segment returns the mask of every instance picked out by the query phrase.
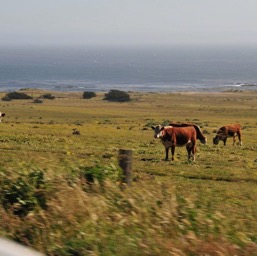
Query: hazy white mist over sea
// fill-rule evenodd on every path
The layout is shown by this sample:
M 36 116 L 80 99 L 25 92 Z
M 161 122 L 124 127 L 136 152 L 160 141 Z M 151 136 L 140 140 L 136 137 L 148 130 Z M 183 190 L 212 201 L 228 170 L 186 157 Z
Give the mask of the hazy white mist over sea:
M 1 47 L 0 52 L 0 91 L 12 91 L 24 88 L 39 88 L 48 90 L 71 91 L 107 91 L 111 89 L 118 89 L 128 91 L 166 92 L 189 91 L 220 91 L 232 89 L 247 90 L 257 90 L 257 48 L 243 47 L 173 47 L 168 48 L 148 47 L 131 48 L 127 47 L 113 48 L 77 48 L 65 47 L 61 48 L 53 47 L 16 48 L 12 47 Z

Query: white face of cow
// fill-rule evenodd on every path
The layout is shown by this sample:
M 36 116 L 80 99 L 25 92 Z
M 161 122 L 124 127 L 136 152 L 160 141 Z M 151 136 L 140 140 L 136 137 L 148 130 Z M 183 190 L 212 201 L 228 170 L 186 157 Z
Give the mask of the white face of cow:
M 163 131 L 164 127 L 160 125 L 156 125 L 158 126 L 154 126 L 150 127 L 154 130 L 154 138 L 162 138 L 163 136 Z
M 0 122 L 2 122 L 2 120 L 5 115 L 5 113 L 0 112 Z

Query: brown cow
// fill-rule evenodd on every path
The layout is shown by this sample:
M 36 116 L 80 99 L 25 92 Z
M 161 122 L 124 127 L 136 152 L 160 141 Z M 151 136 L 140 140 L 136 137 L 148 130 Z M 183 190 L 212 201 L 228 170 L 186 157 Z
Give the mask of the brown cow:
M 174 160 L 175 148 L 177 146 L 186 146 L 186 147 L 188 154 L 188 161 L 192 157 L 193 160 L 195 160 L 196 144 L 197 134 L 195 128 L 192 126 L 184 127 L 180 127 L 164 126 L 158 125 L 156 126 L 152 126 L 152 129 L 155 131 L 154 138 L 160 138 L 165 148 L 166 152 L 166 156 L 165 160 L 168 160 L 168 156 L 169 148 L 171 148 L 172 157 L 172 161 Z
M 233 137 L 233 145 L 235 145 L 237 135 L 238 137 L 240 146 L 242 145 L 242 141 L 241 139 L 242 137 L 241 128 L 240 124 L 230 124 L 232 125 L 227 125 L 220 127 L 216 135 L 213 139 L 213 144 L 217 145 L 221 139 L 221 142 L 222 140 L 225 146 L 228 137 Z
M 197 133 L 197 139 L 199 139 L 202 144 L 206 144 L 207 142 L 207 137 L 205 136 L 204 135 L 201 130 L 199 126 L 195 124 L 190 123 L 178 122 L 173 122 L 169 123 L 170 126 L 177 127 L 184 127 L 193 126 L 195 129 Z
M 2 120 L 5 115 L 5 113 L 0 112 L 0 122 L 2 122 Z

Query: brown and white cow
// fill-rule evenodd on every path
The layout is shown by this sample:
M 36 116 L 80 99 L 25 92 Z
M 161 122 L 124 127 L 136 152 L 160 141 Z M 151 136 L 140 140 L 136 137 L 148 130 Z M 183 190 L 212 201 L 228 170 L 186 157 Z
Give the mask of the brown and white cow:
M 202 133 L 201 129 L 198 125 L 190 123 L 178 122 L 173 122 L 169 123 L 170 126 L 177 127 L 184 127 L 193 126 L 195 129 L 197 134 L 197 138 L 202 144 L 206 144 L 207 142 L 207 137 Z
M 240 147 L 242 144 L 242 135 L 241 128 L 240 124 L 230 124 L 232 125 L 227 125 L 220 127 L 216 135 L 213 139 L 213 144 L 217 145 L 221 139 L 221 142 L 222 140 L 225 146 L 228 137 L 233 137 L 233 145 L 235 145 L 236 139 L 237 136 L 239 141 Z
M 156 126 L 151 126 L 154 131 L 154 138 L 160 138 L 165 148 L 166 154 L 165 160 L 169 160 L 168 159 L 169 148 L 171 148 L 172 157 L 172 161 L 174 160 L 175 148 L 177 146 L 186 146 L 187 151 L 188 155 L 188 161 L 192 157 L 193 160 L 195 160 L 196 146 L 197 134 L 195 128 L 192 126 L 185 127 L 181 127 L 165 126 L 158 125 Z
M 2 120 L 5 115 L 5 113 L 0 112 L 0 122 L 2 122 Z

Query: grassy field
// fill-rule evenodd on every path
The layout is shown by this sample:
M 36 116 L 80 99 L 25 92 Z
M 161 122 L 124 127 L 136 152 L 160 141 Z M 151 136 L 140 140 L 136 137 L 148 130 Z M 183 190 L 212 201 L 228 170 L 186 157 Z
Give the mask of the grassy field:
M 6 113 L 4 120 L 0 125 L 0 190 L 1 196 L 0 215 L 0 236 L 4 236 L 34 248 L 48 255 L 195 255 L 257 255 L 257 105 L 257 92 L 187 93 L 130 93 L 131 102 L 121 103 L 104 101 L 102 92 L 90 100 L 82 99 L 82 93 L 49 92 L 55 96 L 55 100 L 44 100 L 41 104 L 28 100 L 0 101 L 0 111 Z M 175 161 L 164 161 L 164 148 L 160 141 L 153 138 L 151 125 L 168 123 L 170 121 L 186 121 L 198 124 L 208 139 L 208 145 L 197 143 L 196 162 L 188 162 L 185 148 L 176 148 Z M 226 147 L 221 143 L 216 146 L 212 145 L 212 139 L 220 126 L 231 123 L 240 123 L 243 128 L 242 135 L 243 146 L 232 146 L 232 139 L 228 139 Z M 120 170 L 118 166 L 118 149 L 129 149 L 133 151 L 133 181 L 131 186 L 126 188 L 120 186 Z M 35 98 L 46 92 L 37 90 L 24 91 Z M 75 130 L 80 134 L 72 134 Z

